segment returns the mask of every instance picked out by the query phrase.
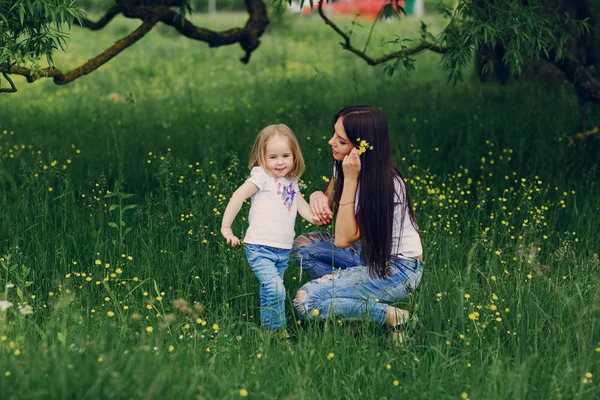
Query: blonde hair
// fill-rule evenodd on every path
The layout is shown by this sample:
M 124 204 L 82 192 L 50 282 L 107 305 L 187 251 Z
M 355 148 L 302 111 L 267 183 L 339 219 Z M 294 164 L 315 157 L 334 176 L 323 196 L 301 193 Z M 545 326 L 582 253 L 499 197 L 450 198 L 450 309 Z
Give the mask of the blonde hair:
M 258 134 L 254 144 L 249 163 L 249 167 L 252 168 L 259 166 L 265 168 L 266 165 L 265 158 L 266 145 L 269 139 L 275 136 L 279 135 L 288 139 L 291 150 L 294 160 L 292 170 L 288 173 L 287 177 L 291 179 L 299 179 L 305 168 L 304 160 L 296 137 L 290 128 L 283 124 L 274 124 L 266 127 Z

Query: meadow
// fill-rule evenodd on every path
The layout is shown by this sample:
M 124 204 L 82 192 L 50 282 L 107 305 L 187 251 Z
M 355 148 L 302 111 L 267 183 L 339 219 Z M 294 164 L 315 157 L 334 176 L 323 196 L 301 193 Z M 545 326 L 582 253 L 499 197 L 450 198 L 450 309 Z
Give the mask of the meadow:
M 567 138 L 581 130 L 576 97 L 570 85 L 526 77 L 503 86 L 479 83 L 465 70 L 465 82 L 449 85 L 435 54 L 419 54 L 415 71 L 398 71 L 391 77 L 342 50 L 334 33 L 316 17 L 276 17 L 247 66 L 240 63 L 243 52 L 238 46 L 212 49 L 160 27 L 96 72 L 63 87 L 44 80 L 31 84 L 16 78 L 19 93 L 0 96 L 0 391 L 2 399 L 130 398 L 261 399 L 576 399 L 598 399 L 600 370 L 600 261 L 597 234 L 600 200 L 597 142 L 569 144 Z M 400 348 L 392 347 L 387 329 L 366 322 L 337 320 L 299 322 L 290 302 L 295 292 L 307 279 L 291 261 L 286 277 L 289 341 L 268 335 L 259 326 L 258 282 L 248 267 L 243 248 L 228 249 L 218 231 L 228 198 L 248 174 L 247 159 L 256 134 L 269 123 L 286 123 L 297 133 L 307 165 L 304 194 L 323 189 L 332 169 L 327 141 L 332 131 L 331 118 L 340 107 L 351 104 L 370 104 L 381 108 L 390 125 L 393 157 L 409 183 L 424 247 L 424 276 L 418 290 L 399 306 L 418 313 L 420 321 Z M 100 33 L 74 29 L 67 53 L 56 55 L 57 67 L 67 70 L 77 66 L 129 32 L 137 22 L 118 18 Z M 375 54 L 391 49 L 389 33 L 418 37 L 418 20 L 378 23 L 371 41 Z M 194 14 L 194 21 L 216 29 L 243 24 L 243 14 L 219 14 L 217 18 Z M 369 29 L 346 20 L 340 25 L 354 29 L 357 42 L 363 44 Z M 591 107 L 584 122 L 589 128 L 600 120 L 598 107 Z M 245 230 L 246 205 L 232 227 L 237 234 Z M 296 233 L 329 228 L 313 227 L 298 217 Z M 426 17 L 437 27 L 439 18 Z

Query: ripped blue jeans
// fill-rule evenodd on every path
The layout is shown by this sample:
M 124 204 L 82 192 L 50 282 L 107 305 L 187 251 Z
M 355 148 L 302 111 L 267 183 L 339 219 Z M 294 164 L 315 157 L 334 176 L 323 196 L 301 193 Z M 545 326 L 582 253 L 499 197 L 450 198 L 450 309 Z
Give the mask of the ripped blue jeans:
M 392 257 L 390 274 L 383 279 L 369 275 L 368 268 L 363 264 L 359 244 L 343 249 L 335 248 L 332 235 L 320 233 L 309 233 L 296 239 L 292 255 L 298 264 L 302 263 L 303 268 L 313 279 L 300 288 L 294 301 L 294 305 L 301 319 L 317 317 L 323 319 L 332 314 L 346 318 L 369 319 L 381 325 L 385 324 L 389 304 L 404 299 L 417 287 L 421 279 L 423 269 L 421 260 Z
M 257 277 L 260 283 L 260 302 L 261 306 L 260 310 L 261 324 L 267 330 L 282 330 L 286 327 L 285 304 L 286 293 L 283 282 L 284 273 L 287 267 L 291 249 L 281 249 L 262 245 L 246 244 L 246 253 L 247 259 L 252 270 Z
M 292 257 L 302 272 L 307 273 L 310 278 L 318 278 L 331 273 L 336 270 L 349 268 L 364 264 L 361 256 L 362 250 L 360 243 L 357 242 L 351 246 L 344 248 L 336 248 L 334 244 L 334 236 L 326 233 L 313 232 L 302 235 L 295 239 L 292 251 Z

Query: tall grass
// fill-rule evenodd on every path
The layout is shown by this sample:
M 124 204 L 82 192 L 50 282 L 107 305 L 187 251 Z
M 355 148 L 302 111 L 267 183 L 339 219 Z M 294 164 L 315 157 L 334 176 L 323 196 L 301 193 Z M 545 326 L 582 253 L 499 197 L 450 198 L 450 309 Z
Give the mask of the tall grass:
M 63 88 L 45 80 L 31 85 L 18 80 L 19 93 L 0 98 L 0 298 L 14 304 L 0 313 L 0 390 L 3 398 L 236 398 L 246 394 L 252 398 L 470 398 L 474 399 L 597 398 L 600 392 L 596 383 L 600 356 L 597 219 L 600 203 L 597 143 L 569 146 L 564 138 L 578 131 L 577 102 L 569 85 L 549 86 L 525 79 L 502 87 L 468 81 L 455 87 L 447 85 L 436 55 L 419 55 L 417 71 L 387 77 L 381 68 L 371 68 L 341 49 L 331 31 L 315 18 L 283 18 L 271 28 L 247 66 L 238 61 L 243 51 L 236 47 L 213 49 L 159 29 L 94 73 Z M 380 106 L 390 123 L 394 158 L 409 181 L 424 245 L 425 269 L 422 284 L 410 298 L 398 305 L 418 312 L 420 323 L 401 348 L 391 347 L 387 330 L 367 322 L 332 320 L 298 324 L 290 301 L 305 279 L 293 263 L 286 273 L 290 342 L 264 334 L 258 324 L 258 282 L 247 266 L 243 250 L 227 248 L 218 233 L 223 210 L 231 193 L 246 178 L 249 149 L 258 131 L 270 123 L 285 122 L 297 133 L 306 160 L 305 195 L 324 186 L 332 166 L 326 141 L 331 132 L 331 117 L 341 106 L 358 103 Z M 76 67 L 128 32 L 136 23 L 118 18 L 102 33 L 74 30 L 69 52 L 56 58 L 59 68 Z M 419 22 L 411 20 L 377 25 L 372 52 L 392 46 L 382 40 L 389 31 L 409 36 Z M 213 19 L 197 14 L 195 20 L 217 29 L 244 22 L 242 14 Z M 245 231 L 244 208 L 234 226 L 236 234 Z M 297 232 L 318 229 L 298 219 Z M 365 40 L 368 29 L 355 27 L 356 40 Z M 590 110 L 586 124 L 598 120 L 598 109 Z

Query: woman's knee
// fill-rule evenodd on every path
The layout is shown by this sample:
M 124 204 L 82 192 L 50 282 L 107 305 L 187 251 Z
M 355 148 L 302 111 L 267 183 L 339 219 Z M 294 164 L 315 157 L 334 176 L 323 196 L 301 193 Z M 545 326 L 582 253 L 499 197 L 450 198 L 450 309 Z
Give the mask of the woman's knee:
M 308 312 L 308 308 L 307 303 L 308 292 L 302 288 L 296 293 L 293 303 L 294 307 L 298 314 L 301 319 L 305 319 Z
M 291 253 L 292 258 L 298 263 L 301 263 L 302 259 L 308 256 L 308 253 L 305 251 L 311 243 L 310 239 L 308 238 L 308 234 L 304 234 L 299 236 L 293 241 L 293 245 Z
M 309 237 L 310 234 L 303 234 L 295 238 L 295 239 L 293 243 L 293 249 L 297 249 L 297 248 L 309 245 L 312 243 Z

